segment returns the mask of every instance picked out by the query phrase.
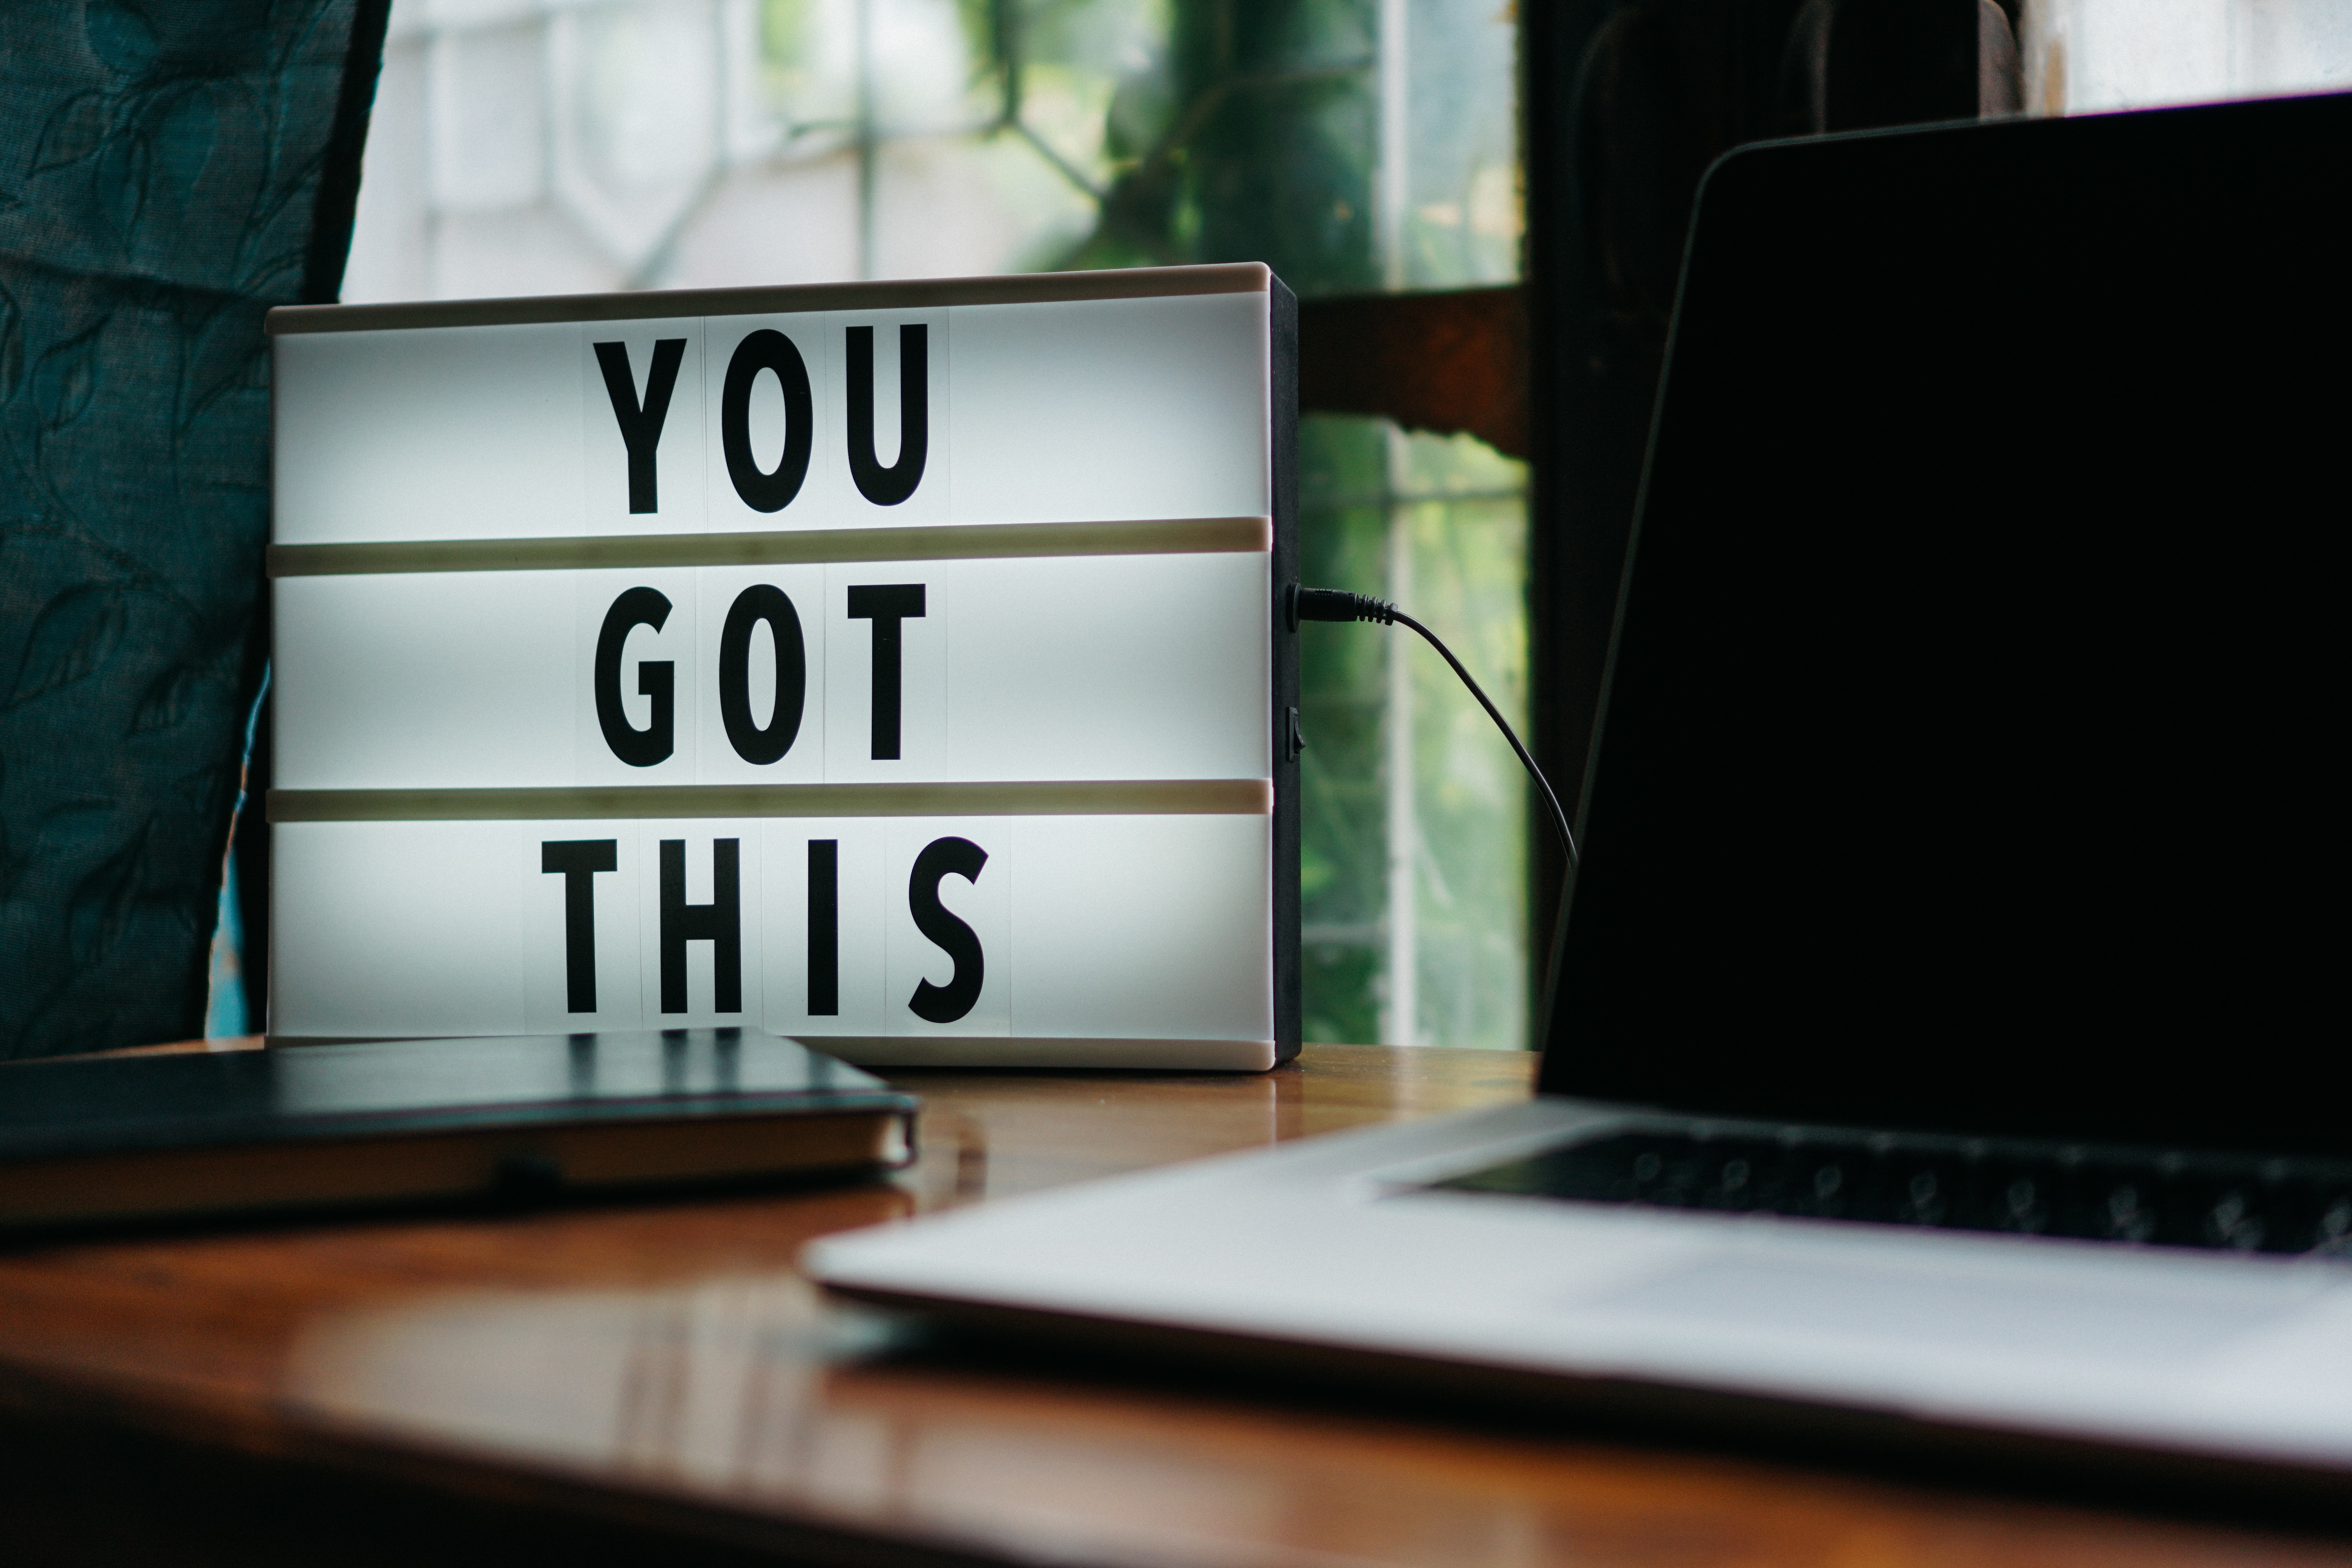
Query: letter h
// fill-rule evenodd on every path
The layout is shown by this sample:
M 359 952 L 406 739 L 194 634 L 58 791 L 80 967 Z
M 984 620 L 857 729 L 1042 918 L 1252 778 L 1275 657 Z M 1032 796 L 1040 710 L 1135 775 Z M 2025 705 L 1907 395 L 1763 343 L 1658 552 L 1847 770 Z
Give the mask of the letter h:
M 690 905 L 686 902 L 685 840 L 661 840 L 659 862 L 660 947 L 660 1011 L 667 1014 L 688 1012 L 686 947 L 690 941 L 712 942 L 716 1010 L 723 1014 L 741 1012 L 741 942 L 738 838 L 720 838 L 713 842 L 713 899 L 709 904 Z

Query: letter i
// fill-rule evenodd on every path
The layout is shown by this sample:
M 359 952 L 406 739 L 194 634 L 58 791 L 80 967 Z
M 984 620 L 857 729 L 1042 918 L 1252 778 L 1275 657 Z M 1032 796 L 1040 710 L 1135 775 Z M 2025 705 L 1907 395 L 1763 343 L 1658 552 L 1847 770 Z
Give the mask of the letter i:
M 810 840 L 807 847 L 807 1013 L 812 1016 L 838 1016 L 838 840 Z

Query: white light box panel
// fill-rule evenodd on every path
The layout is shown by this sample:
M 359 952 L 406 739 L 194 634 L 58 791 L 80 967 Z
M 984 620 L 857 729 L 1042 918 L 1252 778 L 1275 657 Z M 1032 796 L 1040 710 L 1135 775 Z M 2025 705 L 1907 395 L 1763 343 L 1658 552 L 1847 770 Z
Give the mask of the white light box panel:
M 323 1040 L 737 1026 L 798 1037 L 864 1063 L 1265 1068 L 1296 1053 L 1299 1026 L 1295 655 L 1276 591 L 1295 574 L 1295 301 L 1265 268 L 1248 265 L 983 279 L 274 310 L 271 1034 Z

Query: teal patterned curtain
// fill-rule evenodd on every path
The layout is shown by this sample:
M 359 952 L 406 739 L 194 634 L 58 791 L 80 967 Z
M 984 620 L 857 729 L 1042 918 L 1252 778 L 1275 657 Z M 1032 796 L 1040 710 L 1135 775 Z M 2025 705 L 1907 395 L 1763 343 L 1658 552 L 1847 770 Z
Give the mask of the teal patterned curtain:
M 262 560 L 268 531 L 268 395 L 261 317 L 271 305 L 332 299 L 342 269 L 386 6 L 378 0 L 14 0 L 0 8 L 0 1058 L 138 1045 L 201 1033 L 207 960 L 247 725 L 266 658 Z

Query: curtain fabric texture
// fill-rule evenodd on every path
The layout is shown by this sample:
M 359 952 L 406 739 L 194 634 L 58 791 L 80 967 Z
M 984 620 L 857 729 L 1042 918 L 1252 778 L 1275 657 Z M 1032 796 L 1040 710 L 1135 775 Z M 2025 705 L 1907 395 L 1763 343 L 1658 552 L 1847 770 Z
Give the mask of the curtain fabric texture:
M 0 1058 L 47 1056 L 183 1038 L 202 1032 L 207 959 L 249 717 L 266 659 L 262 564 L 268 520 L 269 405 L 262 314 L 273 305 L 332 298 L 342 269 L 386 0 L 15 0 L 0 9 Z

